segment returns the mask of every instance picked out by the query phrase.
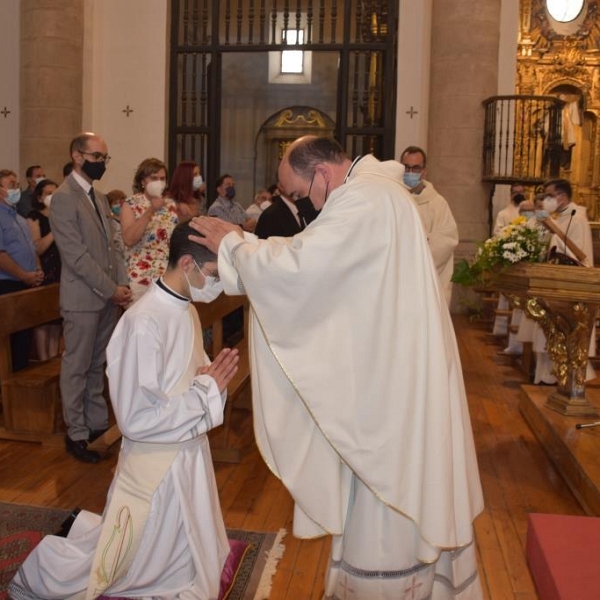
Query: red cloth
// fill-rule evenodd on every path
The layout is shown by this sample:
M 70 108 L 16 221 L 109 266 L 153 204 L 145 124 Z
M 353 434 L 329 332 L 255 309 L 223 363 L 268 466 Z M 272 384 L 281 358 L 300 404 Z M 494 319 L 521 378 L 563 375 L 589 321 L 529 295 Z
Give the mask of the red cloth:
M 531 513 L 529 517 L 526 554 L 540 600 L 597 600 L 600 596 L 600 571 L 599 566 L 600 546 L 600 518 L 594 517 L 541 514 Z

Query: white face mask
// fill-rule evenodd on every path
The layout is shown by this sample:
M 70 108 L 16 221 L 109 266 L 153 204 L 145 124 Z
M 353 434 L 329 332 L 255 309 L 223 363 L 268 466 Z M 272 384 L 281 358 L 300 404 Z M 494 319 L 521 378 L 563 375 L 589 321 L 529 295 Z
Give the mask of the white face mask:
M 551 214 L 552 213 L 556 211 L 558 206 L 558 202 L 557 199 L 551 196 L 546 196 L 543 200 L 543 209 L 547 211 Z
M 48 194 L 42 201 L 44 205 L 48 208 L 50 208 L 50 206 L 52 198 L 52 194 Z
M 193 179 L 193 188 L 194 190 L 198 190 L 201 186 L 203 182 L 203 179 L 201 175 L 195 175 Z
M 37 177 L 39 178 L 35 178 L 34 181 L 36 186 L 41 182 L 45 180 L 45 177 Z
M 145 190 L 149 197 L 160 197 L 162 194 L 166 186 L 166 182 L 162 180 L 157 180 L 155 181 L 151 181 L 146 184 Z
M 193 262 L 203 276 L 205 280 L 204 286 L 201 289 L 191 285 L 186 273 L 184 271 L 184 275 L 188 283 L 190 296 L 193 302 L 200 302 L 209 303 L 216 299 L 223 290 L 222 282 L 213 276 L 206 276 L 195 261 Z

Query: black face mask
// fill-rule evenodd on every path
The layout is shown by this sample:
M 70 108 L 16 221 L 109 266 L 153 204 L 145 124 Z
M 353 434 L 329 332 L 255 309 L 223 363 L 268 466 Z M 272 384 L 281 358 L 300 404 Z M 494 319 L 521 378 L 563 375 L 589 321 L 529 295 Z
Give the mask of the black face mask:
M 313 174 L 307 195 L 303 197 L 298 198 L 295 202 L 297 205 L 302 206 L 302 205 L 306 206 L 309 201 L 314 208 L 314 203 L 313 205 L 311 198 L 310 200 L 310 195 L 312 187 L 314 180 L 315 174 L 313 171 Z
M 84 173 L 92 180 L 100 180 L 104 174 L 106 170 L 106 165 L 104 161 L 100 162 L 92 162 L 85 160 L 81 168 Z

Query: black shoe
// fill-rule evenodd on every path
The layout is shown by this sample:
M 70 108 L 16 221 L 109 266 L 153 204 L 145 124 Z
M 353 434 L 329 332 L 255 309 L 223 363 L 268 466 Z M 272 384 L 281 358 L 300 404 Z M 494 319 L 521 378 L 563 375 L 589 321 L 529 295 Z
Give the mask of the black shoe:
M 92 463 L 96 463 L 100 461 L 100 457 L 99 453 L 88 449 L 87 447 L 88 443 L 87 440 L 73 440 L 66 436 L 65 437 L 66 451 L 77 459 L 84 462 Z
M 67 537 L 76 518 L 82 509 L 76 507 L 68 516 L 63 522 L 59 531 L 58 531 L 53 535 L 60 537 Z
M 90 429 L 89 431 L 89 435 L 88 439 L 89 443 L 93 442 L 104 434 L 107 430 L 108 429 L 102 429 L 96 430 Z

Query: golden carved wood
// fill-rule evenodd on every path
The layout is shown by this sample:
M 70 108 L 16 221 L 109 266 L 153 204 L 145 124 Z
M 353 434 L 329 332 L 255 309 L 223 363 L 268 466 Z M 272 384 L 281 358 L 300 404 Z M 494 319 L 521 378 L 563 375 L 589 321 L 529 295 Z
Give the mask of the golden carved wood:
M 566 415 L 597 416 L 597 411 L 588 401 L 585 390 L 585 378 L 588 359 L 588 350 L 597 310 L 600 300 L 600 269 L 546 264 L 521 263 L 493 276 L 490 285 L 503 293 L 515 307 L 523 309 L 527 315 L 539 323 L 546 336 L 548 351 L 554 363 L 558 386 L 557 391 L 550 394 L 546 403 L 547 407 Z

